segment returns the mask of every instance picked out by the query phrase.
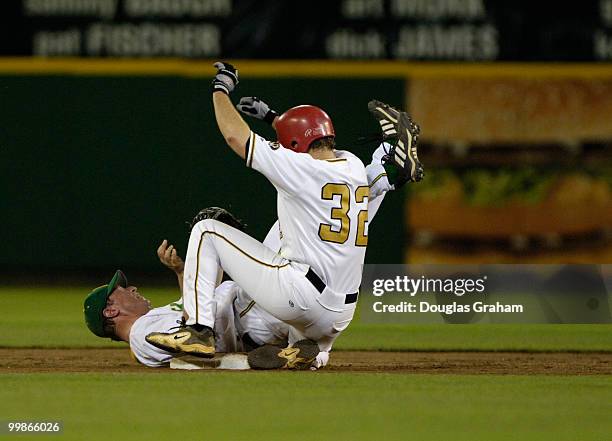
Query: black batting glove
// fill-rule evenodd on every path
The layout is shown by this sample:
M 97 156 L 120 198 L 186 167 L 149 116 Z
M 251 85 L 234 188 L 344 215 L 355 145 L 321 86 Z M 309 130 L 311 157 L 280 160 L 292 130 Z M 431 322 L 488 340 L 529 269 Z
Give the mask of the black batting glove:
M 228 95 L 233 91 L 239 82 L 238 77 L 238 70 L 228 63 L 224 62 L 217 62 L 213 65 L 218 70 L 212 82 L 212 92 L 220 91 Z
M 278 115 L 278 113 L 270 108 L 267 103 L 256 97 L 242 97 L 238 105 L 237 106 L 238 110 L 244 114 L 266 122 L 271 125 Z

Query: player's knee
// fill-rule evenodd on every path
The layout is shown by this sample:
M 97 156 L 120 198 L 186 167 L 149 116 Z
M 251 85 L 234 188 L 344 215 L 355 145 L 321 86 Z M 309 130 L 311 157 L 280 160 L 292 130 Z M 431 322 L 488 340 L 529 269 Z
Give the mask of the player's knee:
M 219 224 L 221 224 L 219 221 L 211 219 L 205 219 L 196 223 L 192 229 L 192 234 L 197 233 L 195 234 L 200 234 L 206 231 L 216 231 Z

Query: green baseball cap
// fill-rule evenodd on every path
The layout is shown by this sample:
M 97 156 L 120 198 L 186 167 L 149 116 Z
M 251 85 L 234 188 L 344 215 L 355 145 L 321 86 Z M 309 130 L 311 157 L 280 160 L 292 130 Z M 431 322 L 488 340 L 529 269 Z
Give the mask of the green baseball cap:
M 118 286 L 126 288 L 128 284 L 127 280 L 124 274 L 121 270 L 117 270 L 114 275 L 109 284 L 98 287 L 89 293 L 84 302 L 84 314 L 87 327 L 96 335 L 100 337 L 108 337 L 105 333 L 103 327 L 104 318 L 103 313 L 107 303 L 107 299 Z

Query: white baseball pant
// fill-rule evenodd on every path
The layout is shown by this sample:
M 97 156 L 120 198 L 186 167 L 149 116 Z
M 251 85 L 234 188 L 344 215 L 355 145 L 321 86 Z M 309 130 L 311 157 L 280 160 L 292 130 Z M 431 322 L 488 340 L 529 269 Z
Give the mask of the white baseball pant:
M 327 288 L 320 293 L 305 276 L 309 269 L 309 265 L 289 261 L 246 234 L 219 221 L 207 219 L 199 222 L 193 227 L 189 241 L 185 264 L 183 293 L 184 309 L 188 316 L 187 324 L 198 324 L 214 327 L 215 308 L 214 295 L 219 269 L 223 270 L 265 310 L 278 319 L 292 325 L 300 335 L 318 342 L 321 351 L 328 351 L 338 334 L 347 327 L 353 316 L 356 303 L 345 304 L 345 294 L 336 293 Z

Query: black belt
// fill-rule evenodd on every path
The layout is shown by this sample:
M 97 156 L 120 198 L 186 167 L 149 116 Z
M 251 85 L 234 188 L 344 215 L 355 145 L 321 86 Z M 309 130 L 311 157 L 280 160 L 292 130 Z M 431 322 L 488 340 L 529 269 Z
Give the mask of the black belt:
M 325 290 L 326 286 L 317 274 L 310 268 L 306 274 L 306 277 L 312 284 L 317 290 L 320 294 Z M 358 292 L 350 294 L 346 294 L 345 299 L 345 304 L 351 304 L 356 302 L 358 298 Z

